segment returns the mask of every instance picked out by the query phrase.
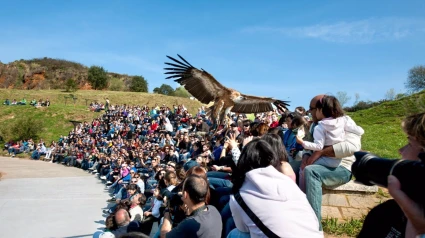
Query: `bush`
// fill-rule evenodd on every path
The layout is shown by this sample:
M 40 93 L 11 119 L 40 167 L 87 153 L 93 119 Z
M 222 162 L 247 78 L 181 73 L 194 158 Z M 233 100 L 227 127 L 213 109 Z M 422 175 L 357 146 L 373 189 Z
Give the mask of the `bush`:
M 112 91 L 121 91 L 123 90 L 125 85 L 124 86 L 124 82 L 119 79 L 120 78 L 112 77 L 110 80 L 109 86 L 109 90 Z
M 2 137 L 3 141 L 7 141 L 12 140 L 17 141 L 31 138 L 34 140 L 36 140 L 40 138 L 40 134 L 42 130 L 43 126 L 43 121 L 41 120 L 37 120 L 31 117 L 24 117 L 26 118 L 22 118 L 15 120 L 11 126 L 4 128 L 0 131 L 0 137 Z
M 71 78 L 66 81 L 65 86 L 66 92 L 73 92 L 77 91 L 78 87 L 78 85 L 76 81 L 73 79 Z
M 137 92 L 148 92 L 148 84 L 146 80 L 145 80 L 143 76 L 135 76 L 131 79 L 130 90 L 130 91 Z
M 104 69 L 103 67 L 97 66 L 91 66 L 88 71 L 88 81 L 95 90 L 99 90 L 104 89 L 106 88 L 108 84 L 108 80 L 107 73 Z

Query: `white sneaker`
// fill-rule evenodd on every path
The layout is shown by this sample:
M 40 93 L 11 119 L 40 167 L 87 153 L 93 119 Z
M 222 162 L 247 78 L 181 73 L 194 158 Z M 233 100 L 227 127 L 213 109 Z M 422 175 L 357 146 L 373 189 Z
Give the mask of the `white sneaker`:
M 106 176 L 101 176 L 100 179 L 105 180 L 107 179 Z
M 109 185 L 113 183 L 111 181 L 107 181 L 106 184 L 107 185 Z M 111 186 L 106 186 L 109 188 Z

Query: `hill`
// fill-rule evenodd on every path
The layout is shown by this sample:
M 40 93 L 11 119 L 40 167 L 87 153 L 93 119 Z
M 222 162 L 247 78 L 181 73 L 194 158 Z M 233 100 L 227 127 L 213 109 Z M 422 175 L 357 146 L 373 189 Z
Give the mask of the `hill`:
M 45 57 L 36 59 L 26 60 L 21 59 L 7 64 L 0 63 L 0 88 L 9 89 L 65 89 L 65 80 L 72 79 L 76 81 L 79 89 L 91 89 L 91 87 L 87 81 L 88 73 L 88 67 L 76 62 L 58 59 L 54 59 Z M 108 72 L 108 76 L 111 80 L 113 78 L 123 82 L 124 86 L 124 91 L 127 91 L 132 78 L 132 76 Z
M 77 98 L 75 106 L 72 99 L 67 99 L 65 104 L 65 97 L 69 97 L 70 94 L 57 90 L 10 90 L 0 89 L 0 99 L 2 104 L 6 98 L 11 100 L 15 99 L 19 101 L 24 97 L 28 102 L 34 99 L 38 100 L 40 99 L 44 100 L 48 97 L 51 102 L 51 107 L 36 108 L 28 105 L 22 106 L 10 106 L 0 105 L 0 135 L 4 140 L 13 139 L 14 133 L 9 129 L 18 123 L 26 123 L 29 118 L 35 127 L 41 127 L 41 136 L 49 145 L 52 140 L 57 140 L 60 135 L 68 134 L 73 127 L 69 120 L 85 121 L 89 121 L 100 116 L 102 112 L 99 113 L 88 110 L 88 105 L 93 101 L 104 102 L 106 97 L 110 100 L 112 104 L 145 105 L 152 107 L 156 104 L 160 105 L 165 104 L 171 107 L 174 105 L 183 104 L 192 113 L 196 113 L 198 108 L 201 106 L 200 102 L 186 98 L 168 96 L 156 94 L 129 92 L 105 91 L 84 90 L 78 91 L 72 95 Z M 0 144 L 5 143 L 0 141 Z
M 362 138 L 362 149 L 387 158 L 399 158 L 398 149 L 405 145 L 407 141 L 405 133 L 401 130 L 401 123 L 404 118 L 409 115 L 425 111 L 425 91 L 416 94 L 396 100 L 385 102 L 377 106 L 371 108 L 350 113 L 348 113 L 358 125 L 362 126 L 365 132 Z

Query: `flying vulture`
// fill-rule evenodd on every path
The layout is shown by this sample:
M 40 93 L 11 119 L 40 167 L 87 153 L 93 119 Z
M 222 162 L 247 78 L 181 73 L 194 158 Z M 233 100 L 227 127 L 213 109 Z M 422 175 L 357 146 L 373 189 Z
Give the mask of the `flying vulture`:
M 241 93 L 233 89 L 227 88 L 218 82 L 213 76 L 203 69 L 200 70 L 194 67 L 182 57 L 179 55 L 180 60 L 167 56 L 174 63 L 164 63 L 173 67 L 169 68 L 164 68 L 167 72 L 164 73 L 170 75 L 166 79 L 174 78 L 176 82 L 183 86 L 191 94 L 202 103 L 207 104 L 214 100 L 214 104 L 211 108 L 211 116 L 215 124 L 224 123 L 225 118 L 230 112 L 243 113 L 256 113 L 273 111 L 273 104 L 283 111 L 287 110 L 287 101 L 278 100 L 268 97 L 262 97 L 247 95 Z

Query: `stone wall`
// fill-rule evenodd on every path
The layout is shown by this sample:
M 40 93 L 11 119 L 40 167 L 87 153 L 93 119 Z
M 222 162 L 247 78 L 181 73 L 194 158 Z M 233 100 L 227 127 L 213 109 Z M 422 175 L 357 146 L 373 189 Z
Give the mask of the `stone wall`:
M 388 197 L 378 195 L 378 186 L 366 186 L 350 181 L 349 183 L 333 188 L 323 188 L 322 205 L 322 218 L 338 218 L 338 220 L 347 220 L 351 218 L 358 219 L 367 214 L 369 210 L 384 201 L 388 200 Z

